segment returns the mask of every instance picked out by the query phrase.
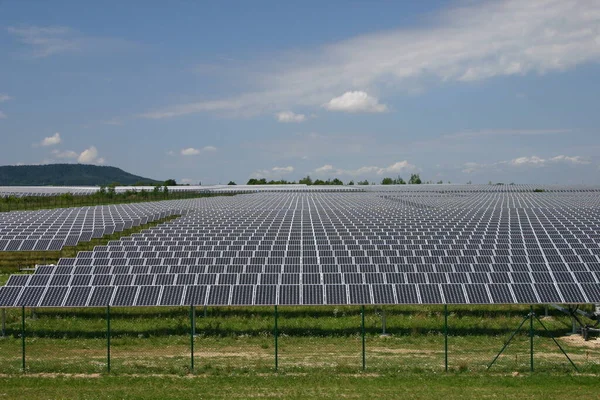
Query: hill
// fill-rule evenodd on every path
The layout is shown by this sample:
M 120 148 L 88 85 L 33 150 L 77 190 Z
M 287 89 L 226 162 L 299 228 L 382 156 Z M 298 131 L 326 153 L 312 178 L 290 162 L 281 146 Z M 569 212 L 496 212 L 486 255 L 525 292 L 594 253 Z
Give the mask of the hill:
M 131 185 L 142 182 L 149 184 L 163 183 L 162 182 L 128 173 L 116 167 L 79 164 L 50 164 L 46 165 L 0 166 L 0 186 L 47 186 L 51 185 L 60 186 L 95 186 L 108 185 L 116 182 L 123 185 Z

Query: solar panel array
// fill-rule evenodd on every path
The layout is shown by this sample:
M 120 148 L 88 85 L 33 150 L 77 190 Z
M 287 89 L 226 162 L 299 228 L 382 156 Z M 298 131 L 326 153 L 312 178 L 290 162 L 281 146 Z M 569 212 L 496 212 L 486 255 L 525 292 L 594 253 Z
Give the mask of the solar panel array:
M 81 242 L 89 241 L 93 238 L 100 238 L 105 235 L 110 234 L 141 225 L 172 215 L 182 214 L 181 208 L 186 206 L 179 202 L 167 201 L 162 202 L 59 209 L 32 211 L 20 211 L 0 213 L 0 251 L 34 251 L 59 250 L 66 246 L 74 246 Z
M 416 189 L 346 193 L 264 193 L 184 201 L 187 214 L 173 221 L 60 261 L 57 266 L 40 266 L 33 275 L 13 275 L 0 291 L 0 307 L 56 307 L 204 305 L 439 304 L 497 304 L 600 303 L 600 233 L 599 194 L 593 190 L 556 190 L 548 193 L 479 190 L 485 187 L 473 185 L 471 189 L 455 193 Z

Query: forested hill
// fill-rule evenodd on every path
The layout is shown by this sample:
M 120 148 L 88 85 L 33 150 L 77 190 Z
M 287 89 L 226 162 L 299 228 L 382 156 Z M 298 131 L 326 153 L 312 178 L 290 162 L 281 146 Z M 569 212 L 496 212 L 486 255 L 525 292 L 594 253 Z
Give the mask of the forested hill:
M 0 186 L 46 186 L 50 185 L 63 186 L 92 186 L 109 185 L 114 183 L 118 183 L 122 185 L 131 185 L 139 183 L 155 184 L 162 182 L 134 175 L 115 167 L 78 164 L 49 164 L 45 165 L 0 166 Z

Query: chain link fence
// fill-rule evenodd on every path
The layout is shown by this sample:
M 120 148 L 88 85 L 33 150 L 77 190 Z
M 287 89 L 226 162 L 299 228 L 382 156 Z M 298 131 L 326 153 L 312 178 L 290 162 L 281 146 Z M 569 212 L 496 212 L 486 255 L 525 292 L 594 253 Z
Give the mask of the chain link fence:
M 3 314 L 3 328 L 0 340 L 0 374 L 32 373 L 185 375 L 191 373 L 265 373 L 275 371 L 297 373 L 320 370 L 336 373 L 356 373 L 364 370 L 377 373 L 405 371 L 410 372 L 437 373 L 447 371 L 453 373 L 524 373 L 532 370 L 539 371 L 599 373 L 600 369 L 600 340 L 593 338 L 586 342 L 579 334 L 567 335 L 573 330 L 570 317 L 552 309 L 548 315 L 545 307 L 496 306 L 474 306 L 296 307 L 237 307 L 120 308 L 116 307 L 80 309 L 7 309 Z

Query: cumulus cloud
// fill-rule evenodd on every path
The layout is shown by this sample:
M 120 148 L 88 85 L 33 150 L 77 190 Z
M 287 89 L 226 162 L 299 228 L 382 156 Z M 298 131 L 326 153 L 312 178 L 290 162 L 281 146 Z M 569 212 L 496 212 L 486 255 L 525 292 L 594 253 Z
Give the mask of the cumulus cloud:
M 306 120 L 306 116 L 303 114 L 297 114 L 291 111 L 283 111 L 276 114 L 276 115 L 278 122 L 287 123 L 298 123 L 303 122 Z
M 55 134 L 49 137 L 44 138 L 41 142 L 40 144 L 45 147 L 49 146 L 53 146 L 61 143 L 62 141 L 60 134 L 57 131 Z
M 370 96 L 365 91 L 348 91 L 338 97 L 332 99 L 323 105 L 323 107 L 330 111 L 337 111 L 353 113 L 358 113 L 362 112 L 369 113 L 378 113 L 387 111 L 387 106 L 383 104 L 380 104 L 377 98 Z
M 11 99 L 11 97 L 6 94 L 0 93 L 0 103 L 7 101 Z
M 189 147 L 191 148 L 186 148 L 181 150 L 181 155 L 186 156 L 191 156 L 200 154 L 201 151 L 199 149 L 193 148 Z
M 186 156 L 193 156 L 201 154 L 203 152 L 216 152 L 217 148 L 213 146 L 206 146 L 200 149 L 199 149 L 191 147 L 183 149 L 180 152 L 181 155 Z
M 545 158 L 533 155 L 520 157 L 509 160 L 500 161 L 492 163 L 484 163 L 468 162 L 463 164 L 462 168 L 462 172 L 468 174 L 492 168 L 501 168 L 505 166 L 517 168 L 524 168 L 528 167 L 533 168 L 542 168 L 557 164 L 580 165 L 586 165 L 591 164 L 591 161 L 584 157 L 580 156 L 574 156 L 558 155 L 553 157 Z
M 517 167 L 524 166 L 543 167 L 549 164 L 555 164 L 560 163 L 576 165 L 583 165 L 591 163 L 586 159 L 580 156 L 571 156 L 559 155 L 557 156 L 545 159 L 537 156 L 523 157 L 516 158 L 507 162 L 501 162 Z
M 406 160 L 403 160 L 384 167 L 378 166 L 363 166 L 356 169 L 347 169 L 335 168 L 332 164 L 327 164 L 315 169 L 315 173 L 323 175 L 325 174 L 332 175 L 338 175 L 361 176 L 372 175 L 397 174 L 409 172 L 415 172 L 419 170 L 416 166 L 410 163 Z
M 292 166 L 288 166 L 282 167 L 276 166 L 270 169 L 263 169 L 255 171 L 251 175 L 252 178 L 265 178 L 267 179 L 278 178 L 291 173 L 296 169 Z
M 428 86 L 454 82 L 468 83 L 503 76 L 523 76 L 529 74 L 543 74 L 571 69 L 579 65 L 600 60 L 600 2 L 586 0 L 508 0 L 480 2 L 458 2 L 458 7 L 446 9 L 431 17 L 426 26 L 382 31 L 358 36 L 296 53 L 291 57 L 287 54 L 271 62 L 246 63 L 247 76 L 243 77 L 254 89 L 229 98 L 212 99 L 167 107 L 144 114 L 148 118 L 165 118 L 200 112 L 233 112 L 241 114 L 257 114 L 301 106 L 321 106 L 345 91 L 361 90 L 382 95 L 411 92 L 416 87 L 426 90 Z
M 92 146 L 80 153 L 77 159 L 78 163 L 89 164 L 105 164 L 105 159 L 98 156 L 98 152 L 95 146 Z
M 57 150 L 53 150 L 52 153 L 54 156 L 60 159 L 76 159 L 79 157 L 79 153 L 69 150 L 61 151 Z

